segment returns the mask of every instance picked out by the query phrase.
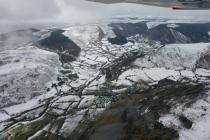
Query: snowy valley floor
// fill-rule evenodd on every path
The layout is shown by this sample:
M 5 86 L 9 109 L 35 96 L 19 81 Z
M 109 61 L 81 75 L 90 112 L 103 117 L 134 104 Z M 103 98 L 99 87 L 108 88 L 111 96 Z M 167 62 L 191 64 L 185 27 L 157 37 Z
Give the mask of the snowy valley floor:
M 210 74 L 210 43 L 208 43 L 210 27 L 209 23 L 171 23 L 161 20 L 159 24 L 155 21 L 130 20 L 125 21 L 118 23 L 102 23 L 72 26 L 67 28 L 55 30 L 34 30 L 27 31 L 27 36 L 31 36 L 33 39 L 27 39 L 25 44 L 16 43 L 8 44 L 9 38 L 5 44 L 4 37 L 0 37 L 3 46 L 7 46 L 0 51 L 0 130 L 0 139 L 23 140 L 45 139 L 100 140 L 115 140 L 136 139 L 151 140 L 155 139 L 168 140 L 172 139 L 189 140 L 206 140 L 210 139 L 209 129 L 210 94 L 209 90 Z M 206 27 L 198 34 L 191 27 L 190 34 L 181 28 L 191 26 L 202 27 Z

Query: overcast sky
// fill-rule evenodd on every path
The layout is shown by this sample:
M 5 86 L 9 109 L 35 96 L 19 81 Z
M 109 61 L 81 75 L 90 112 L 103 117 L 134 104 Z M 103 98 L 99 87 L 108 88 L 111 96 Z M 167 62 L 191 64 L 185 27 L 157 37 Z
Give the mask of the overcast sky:
M 28 23 L 55 22 L 60 22 L 71 23 L 93 21 L 109 17 L 120 16 L 143 16 L 141 17 L 150 16 L 161 16 L 173 18 L 193 18 L 210 19 L 210 10 L 203 10 L 199 11 L 199 10 L 190 11 L 186 10 L 182 11 L 175 11 L 169 8 L 165 8 L 149 6 L 133 4 L 127 4 L 125 3 L 108 5 L 91 2 L 89 2 L 82 0 L 0 0 L 0 30 L 11 24 L 21 24 L 23 25 Z

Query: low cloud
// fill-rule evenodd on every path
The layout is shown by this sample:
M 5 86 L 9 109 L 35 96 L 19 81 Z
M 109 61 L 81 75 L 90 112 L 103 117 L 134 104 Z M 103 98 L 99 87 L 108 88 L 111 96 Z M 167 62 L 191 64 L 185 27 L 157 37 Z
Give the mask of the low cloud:
M 0 0 L 0 17 L 1 19 L 10 20 L 26 20 L 50 18 L 57 16 L 59 14 L 61 9 L 60 8 L 55 0 Z
M 4 29 L 10 25 L 14 25 L 29 26 L 32 24 L 53 23 L 77 23 L 93 21 L 110 17 L 121 16 L 135 16 L 144 17 L 148 16 L 157 17 L 180 18 L 210 19 L 210 13 L 209 15 L 210 10 L 196 10 L 192 11 L 188 10 L 180 11 L 175 11 L 170 8 L 165 8 L 149 6 L 144 5 L 130 4 L 124 3 L 108 5 L 99 3 L 90 2 L 83 0 L 0 0 L 0 33 Z

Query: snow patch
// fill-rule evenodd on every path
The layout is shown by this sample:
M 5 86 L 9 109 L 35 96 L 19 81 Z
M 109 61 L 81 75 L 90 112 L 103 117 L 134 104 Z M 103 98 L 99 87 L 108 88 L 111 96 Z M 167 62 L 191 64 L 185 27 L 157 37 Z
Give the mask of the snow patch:
M 0 54 L 0 94 L 2 95 L 0 98 L 1 103 L 0 107 L 4 107 L 9 105 L 14 104 L 22 103 L 42 94 L 44 91 L 47 83 L 55 79 L 58 72 L 58 68 L 60 67 L 59 56 L 55 53 L 50 52 L 33 47 L 33 49 L 31 46 L 16 50 L 11 50 L 1 51 Z
M 39 103 L 37 99 L 35 99 L 28 101 L 28 102 L 16 105 L 6 108 L 3 109 L 11 115 L 14 115 L 19 113 L 22 112 L 26 111 L 38 105 Z
M 146 22 L 146 24 L 149 30 L 150 29 L 151 29 L 163 23 L 161 22 Z
M 95 96 L 91 95 L 87 96 L 82 96 L 83 99 L 82 100 L 78 106 L 78 108 L 87 108 L 92 105 L 93 102 L 95 98 Z
M 80 113 L 82 114 L 77 114 L 73 116 L 68 116 L 64 123 L 59 132 L 62 136 L 66 137 L 74 131 L 78 124 L 81 120 L 84 114 Z
M 160 118 L 159 120 L 164 126 L 173 128 L 179 131 L 179 139 L 182 140 L 196 140 L 200 139 L 202 140 L 206 140 L 210 139 L 210 132 L 209 134 L 210 126 L 210 91 L 208 91 L 206 96 L 208 96 L 201 99 L 200 99 L 194 103 L 189 107 L 188 106 L 186 109 L 184 105 L 179 105 L 175 107 L 172 109 L 170 114 L 165 115 L 161 117 Z M 188 129 L 183 128 L 180 122 L 177 118 L 181 113 L 193 122 L 192 128 Z
M 82 48 L 86 47 L 87 44 L 92 41 L 99 41 L 101 40 L 103 36 L 103 32 L 99 26 L 95 25 L 87 25 L 85 26 L 76 26 L 70 27 L 65 29 L 65 32 L 63 34 L 68 37 L 72 40 L 78 45 Z
M 4 121 L 10 118 L 11 116 L 3 112 L 0 112 L 0 122 Z M 0 124 L 0 126 L 1 126 L 1 125 Z
M 167 24 L 167 27 L 174 28 L 180 27 L 179 26 L 179 25 L 171 23 L 172 24 Z
M 198 68 L 200 69 L 196 69 L 195 74 L 196 74 L 200 76 L 206 76 L 206 77 L 210 76 L 210 70 L 202 69 Z
M 140 67 L 148 68 L 155 67 L 164 67 L 168 69 L 173 69 L 175 70 L 180 69 L 184 69 L 186 68 L 191 70 L 191 69 L 195 68 L 197 60 L 199 60 L 202 54 L 206 53 L 210 48 L 210 43 L 194 43 L 192 44 L 170 44 L 163 47 L 157 51 L 153 54 L 150 55 L 150 57 L 140 58 L 135 61 L 134 64 Z
M 118 86 L 122 85 L 126 86 L 130 86 L 135 82 L 139 82 L 144 81 L 148 83 L 158 82 L 159 81 L 163 79 L 168 78 L 172 80 L 177 81 L 180 77 L 180 73 L 178 71 L 166 69 L 164 68 L 151 68 L 147 69 L 146 68 L 142 69 L 130 69 L 122 73 L 119 77 L 117 81 L 114 81 L 112 82 Z

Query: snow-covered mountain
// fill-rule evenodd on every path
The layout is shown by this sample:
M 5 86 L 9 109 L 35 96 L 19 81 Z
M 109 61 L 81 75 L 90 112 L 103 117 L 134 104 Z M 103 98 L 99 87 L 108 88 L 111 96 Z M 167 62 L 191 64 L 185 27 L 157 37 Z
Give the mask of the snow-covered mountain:
M 32 46 L 27 46 L 27 48 L 22 48 L 14 50 L 9 50 L 1 51 L 0 54 L 1 65 L 0 66 L 0 76 L 1 82 L 0 80 L 1 94 L 1 108 L 6 106 L 24 102 L 36 96 L 43 94 L 45 91 L 45 85 L 49 82 L 55 79 L 55 78 L 58 73 L 58 69 L 60 65 L 59 59 L 57 54 L 39 49 Z
M 208 139 L 210 135 L 207 132 L 207 125 L 202 125 L 205 121 L 209 124 L 209 81 L 210 76 L 209 61 L 210 46 L 209 39 L 210 23 L 178 23 L 170 24 L 166 21 L 151 27 L 152 20 L 147 21 L 137 20 L 130 22 L 131 18 L 126 22 L 118 19 L 118 22 L 104 22 L 82 25 L 77 25 L 61 29 L 38 30 L 38 29 L 21 30 L 21 35 L 18 31 L 5 34 L 0 36 L 0 44 L 3 46 L 0 51 L 0 139 L 30 140 L 37 139 L 70 139 L 93 140 L 110 139 L 114 140 L 121 139 L 171 139 L 195 139 L 202 135 L 204 139 Z M 157 23 L 157 19 L 153 22 Z

